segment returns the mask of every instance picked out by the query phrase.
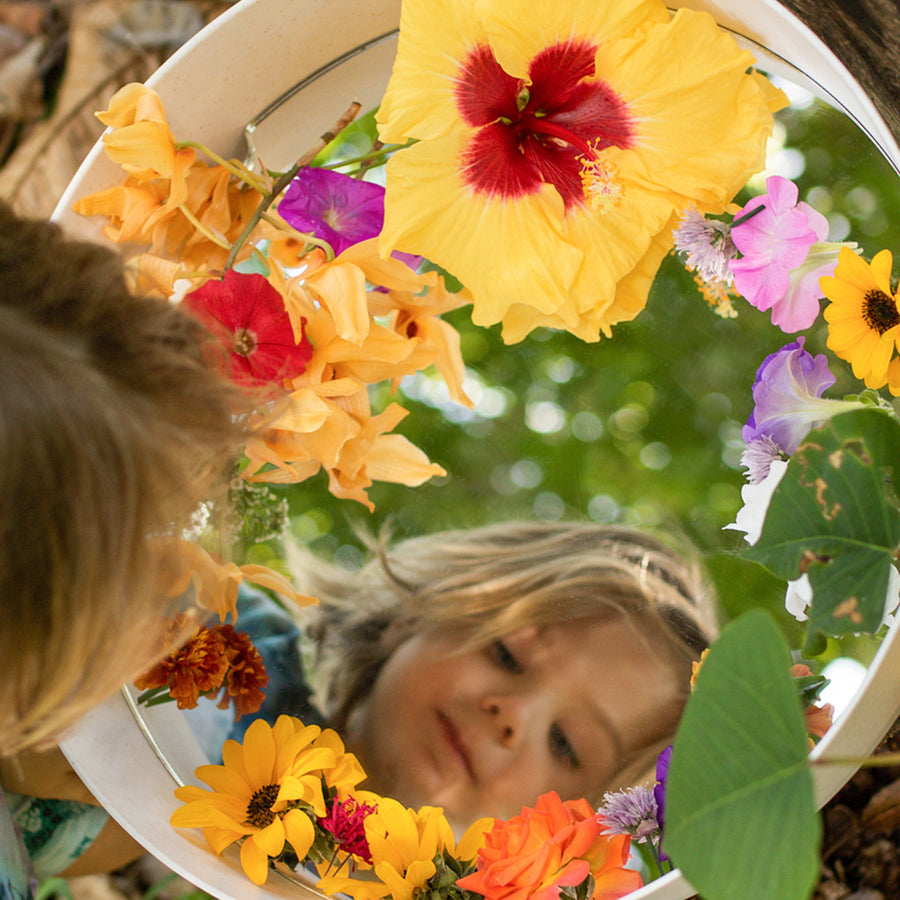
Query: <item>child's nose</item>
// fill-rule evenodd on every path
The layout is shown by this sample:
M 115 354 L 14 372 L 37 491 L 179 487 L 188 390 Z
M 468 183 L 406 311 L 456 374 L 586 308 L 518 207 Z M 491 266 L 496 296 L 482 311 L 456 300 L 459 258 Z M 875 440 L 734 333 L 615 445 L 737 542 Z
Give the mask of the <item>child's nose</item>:
M 524 723 L 526 712 L 523 698 L 513 695 L 496 695 L 483 697 L 481 707 L 489 716 L 494 737 L 503 747 L 511 749 L 516 745 L 524 729 Z

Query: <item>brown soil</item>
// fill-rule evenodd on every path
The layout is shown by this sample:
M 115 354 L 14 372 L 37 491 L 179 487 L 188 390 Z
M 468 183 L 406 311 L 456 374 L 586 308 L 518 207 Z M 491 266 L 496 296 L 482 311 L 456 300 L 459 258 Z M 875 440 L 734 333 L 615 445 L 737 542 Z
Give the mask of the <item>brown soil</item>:
M 824 809 L 824 835 L 822 851 L 822 877 L 812 900 L 897 900 L 900 896 L 900 766 L 861 769 Z M 900 752 L 900 719 L 877 749 L 876 754 Z

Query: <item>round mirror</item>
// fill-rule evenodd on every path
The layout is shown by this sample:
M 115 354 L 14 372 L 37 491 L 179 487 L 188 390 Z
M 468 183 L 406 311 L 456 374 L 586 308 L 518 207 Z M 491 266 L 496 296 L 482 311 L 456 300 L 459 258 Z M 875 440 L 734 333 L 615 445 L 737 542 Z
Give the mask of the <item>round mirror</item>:
M 461 337 L 473 409 L 458 407 L 428 373 L 406 380 L 400 388 L 406 406 L 415 410 L 402 432 L 449 472 L 414 490 L 378 484 L 369 493 L 377 512 L 364 520 L 373 531 L 388 518 L 398 538 L 514 518 L 549 522 L 574 518 L 601 523 L 667 527 L 683 533 L 704 552 L 727 619 L 753 603 L 773 611 L 793 646 L 799 646 L 800 628 L 784 608 L 784 584 L 735 554 L 741 538 L 724 529 L 741 507 L 741 428 L 752 408 L 751 383 L 761 359 L 788 341 L 763 314 L 744 305 L 735 319 L 705 305 L 684 265 L 671 255 L 657 278 L 646 310 L 632 322 L 615 327 L 614 339 L 588 345 L 565 333 L 538 332 L 510 348 L 493 331 L 472 327 L 465 309 L 450 316 Z M 394 58 L 398 3 L 308 2 L 299 16 L 296 0 L 243 0 L 177 53 L 150 82 L 163 99 L 173 132 L 242 158 L 247 140 L 272 169 L 287 167 L 354 99 L 370 110 L 381 100 Z M 778 115 L 767 168 L 750 187 L 762 191 L 766 173 L 795 180 L 803 198 L 828 218 L 831 240 L 855 239 L 869 255 L 896 242 L 900 217 L 895 166 L 900 158 L 891 137 L 847 72 L 808 31 L 776 4 L 688 3 L 712 11 L 786 91 L 792 104 Z M 182 714 L 171 705 L 138 710 L 133 689 L 91 714 L 63 748 L 93 793 L 142 844 L 183 876 L 218 897 L 297 894 L 297 884 L 273 878 L 260 890 L 247 885 L 234 852 L 214 858 L 199 835 L 170 828 L 174 784 L 194 782 L 193 769 L 209 760 L 210 708 Z M 869 752 L 898 712 L 884 689 L 900 671 L 893 632 L 886 638 L 843 638 L 826 651 L 836 722 L 814 755 L 859 756 Z M 323 483 L 311 481 L 291 490 L 294 537 L 345 567 L 357 566 L 364 555 L 347 522 L 347 502 L 327 500 Z M 56 218 L 73 232 L 96 234 L 97 225 L 70 212 L 75 199 L 121 180 L 98 146 L 90 155 L 57 209 Z M 675 871 L 632 895 L 677 900 L 694 892 Z M 817 770 L 819 798 L 823 803 L 850 774 L 847 766 Z M 834 394 L 852 390 L 848 372 Z M 292 47 L 291 53 L 273 54 L 273 43 Z

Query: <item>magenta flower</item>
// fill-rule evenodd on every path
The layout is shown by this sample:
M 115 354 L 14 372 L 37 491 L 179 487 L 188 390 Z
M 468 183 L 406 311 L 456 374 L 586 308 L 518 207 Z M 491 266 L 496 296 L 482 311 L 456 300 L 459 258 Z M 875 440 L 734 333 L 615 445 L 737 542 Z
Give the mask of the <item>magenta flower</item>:
M 292 180 L 278 207 L 278 212 L 285 221 L 300 232 L 311 234 L 329 243 L 336 256 L 354 244 L 375 237 L 381 232 L 384 218 L 384 188 L 376 184 L 359 180 L 334 171 L 318 168 L 304 168 Z
M 231 378 L 239 383 L 260 386 L 302 374 L 312 354 L 313 347 L 305 334 L 296 339 L 282 296 L 262 275 L 241 273 L 229 268 L 222 280 L 210 280 L 184 297 L 183 304 L 203 321 L 221 340 L 228 355 Z
M 353 855 L 370 864 L 372 860 L 371 854 L 365 833 L 365 819 L 377 810 L 377 806 L 359 802 L 351 797 L 343 801 L 333 798 L 330 811 L 323 817 L 317 819 L 318 824 L 327 832 L 331 834 L 340 850 Z
M 836 381 L 830 370 L 824 353 L 814 357 L 804 349 L 804 337 L 800 338 L 767 357 L 759 368 L 752 390 L 755 406 L 742 432 L 743 441 L 748 444 L 767 435 L 784 454 L 792 455 L 808 432 L 832 416 L 847 409 L 858 408 L 861 404 L 855 401 L 841 401 L 821 398 L 821 394 Z
M 772 310 L 772 322 L 787 333 L 809 328 L 819 314 L 819 300 L 822 296 L 818 283 L 819 276 L 832 274 L 837 262 L 839 244 L 822 244 L 828 232 L 828 220 L 809 205 L 798 201 L 798 190 L 795 184 L 780 176 L 772 176 L 766 179 L 767 193 L 750 200 L 738 214 L 731 230 L 731 239 L 743 257 L 729 261 L 736 290 L 760 311 Z

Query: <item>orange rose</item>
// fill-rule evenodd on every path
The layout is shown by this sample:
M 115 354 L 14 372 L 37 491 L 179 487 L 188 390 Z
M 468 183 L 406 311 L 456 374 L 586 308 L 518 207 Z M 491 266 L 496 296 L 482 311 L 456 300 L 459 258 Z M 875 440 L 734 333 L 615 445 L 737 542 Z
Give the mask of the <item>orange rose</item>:
M 476 871 L 456 882 L 459 886 L 482 895 L 489 900 L 556 900 L 562 888 L 579 885 L 591 875 L 594 880 L 592 900 L 615 900 L 642 886 L 642 881 L 638 873 L 622 868 L 629 858 L 630 836 L 602 834 L 603 824 L 586 799 L 562 802 L 554 791 L 541 796 L 533 809 L 524 808 L 521 814 L 506 821 L 498 820 L 488 834 L 484 848 L 479 853 Z

